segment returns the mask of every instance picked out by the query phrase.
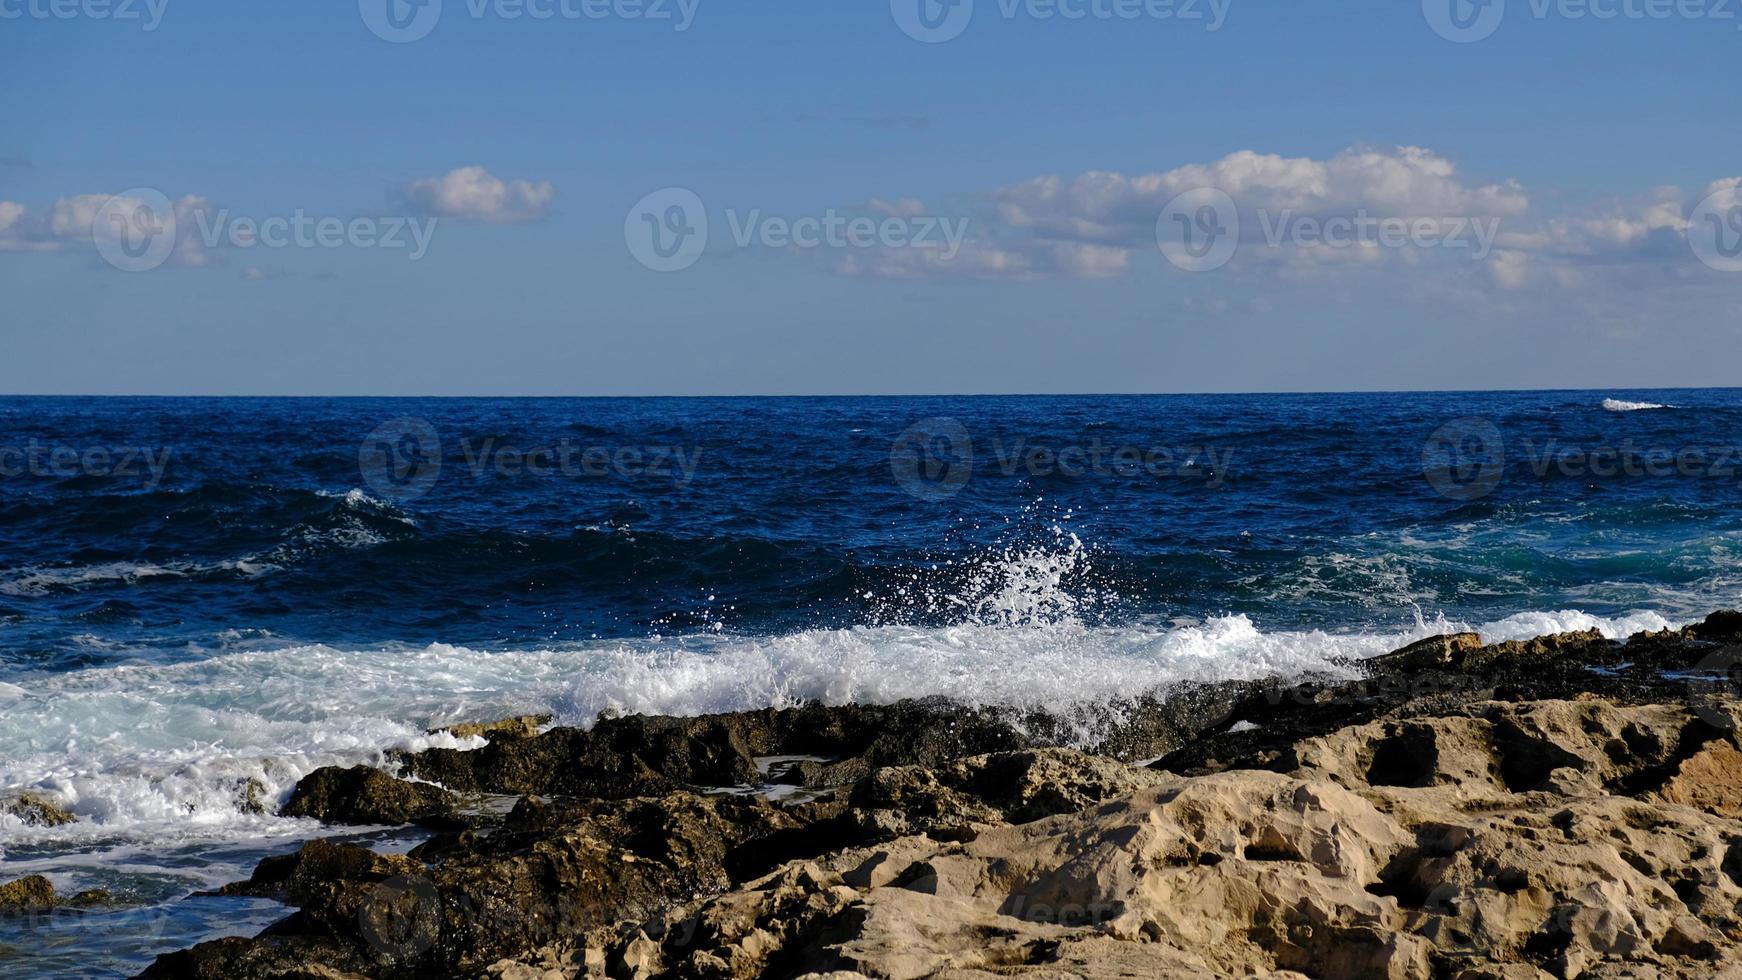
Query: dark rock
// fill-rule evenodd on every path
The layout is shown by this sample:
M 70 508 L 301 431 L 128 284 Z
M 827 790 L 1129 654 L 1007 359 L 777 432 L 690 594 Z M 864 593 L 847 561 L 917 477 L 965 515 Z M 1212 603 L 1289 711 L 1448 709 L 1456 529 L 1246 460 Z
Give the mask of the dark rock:
M 477 831 L 470 829 L 440 833 L 410 850 L 406 856 L 428 863 L 434 863 L 451 854 L 464 853 L 474 848 L 480 839 Z
M 67 904 L 74 907 L 85 908 L 112 904 L 114 900 L 113 894 L 106 888 L 94 888 L 78 892 L 69 899 Z
M 315 937 L 297 937 L 292 939 L 264 936 L 254 939 L 231 937 L 205 942 L 187 950 L 161 955 L 144 971 L 138 975 L 138 980 L 300 980 L 339 980 L 346 977 L 391 975 L 376 958 L 349 942 Z
M 1415 642 L 1393 652 L 1373 659 L 1367 666 L 1384 671 L 1408 671 L 1440 668 L 1457 665 L 1467 653 L 1482 648 L 1482 639 L 1477 633 L 1460 633 L 1429 637 Z
M 457 803 L 453 794 L 438 786 L 398 779 L 372 767 L 358 766 L 347 769 L 329 766 L 317 770 L 299 781 L 289 800 L 279 811 L 282 816 L 315 818 L 327 823 L 362 825 L 419 823 L 445 826 L 460 824 L 456 816 Z
M 1466 654 L 1459 666 L 1471 670 L 1479 670 L 1504 661 L 1517 666 L 1582 657 L 1581 662 L 1602 662 L 1613 645 L 1596 629 L 1558 634 L 1521 641 L 1508 641 L 1483 647 Z
M 845 785 L 878 766 L 934 763 L 987 752 L 1028 747 L 1031 739 L 1019 733 L 1009 717 L 934 700 L 883 706 L 805 707 L 686 718 L 635 716 L 600 720 L 591 730 L 559 728 L 531 737 L 495 742 L 480 750 L 431 749 L 399 757 L 407 773 L 459 791 L 607 799 L 662 795 L 677 790 L 754 784 L 759 781 L 755 758 L 770 755 L 810 755 L 837 759 L 833 771 L 810 773 L 806 785 Z
M 297 904 L 300 896 L 311 894 L 324 882 L 352 879 L 374 882 L 399 874 L 415 874 L 425 869 L 422 862 L 409 856 L 381 855 L 362 847 L 329 839 L 317 839 L 306 844 L 296 853 L 263 858 L 247 881 L 228 884 L 210 894 L 270 898 Z
M 1719 611 L 1708 616 L 1705 620 L 1686 629 L 1686 634 L 1696 639 L 1714 642 L 1742 642 L 1742 611 Z
M 868 842 L 922 832 L 936 839 L 958 839 L 971 824 L 1025 823 L 1060 814 L 1080 811 L 1111 797 L 1132 792 L 1158 782 L 1155 774 L 1115 760 L 1068 750 L 1046 749 L 993 754 L 969 758 L 941 767 L 889 767 L 878 770 L 852 787 L 846 806 Z

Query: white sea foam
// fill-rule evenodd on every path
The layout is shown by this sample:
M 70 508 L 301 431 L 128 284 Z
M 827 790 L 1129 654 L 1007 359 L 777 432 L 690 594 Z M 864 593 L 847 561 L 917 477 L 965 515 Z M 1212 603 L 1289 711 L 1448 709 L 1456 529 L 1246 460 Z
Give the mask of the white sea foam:
M 1675 406 L 1643 402 L 1636 402 L 1610 398 L 1603 401 L 1602 405 L 1603 409 L 1612 412 L 1625 412 L 1674 408 Z
M 177 579 L 207 574 L 230 573 L 246 577 L 255 577 L 277 568 L 252 556 L 239 559 L 213 562 L 113 562 L 83 565 L 49 566 L 31 566 L 0 571 L 0 594 L 24 597 L 37 596 L 64 589 L 78 589 L 92 585 L 132 585 L 157 579 Z
M 1072 622 L 1011 627 L 977 624 L 935 628 L 879 626 L 756 637 L 713 634 L 590 643 L 556 649 L 493 652 L 443 644 L 354 650 L 306 645 L 232 653 L 197 662 L 100 668 L 21 680 L 0 694 L 0 791 L 33 790 L 56 796 L 82 819 L 61 828 L 25 827 L 12 817 L 0 818 L 0 848 L 27 843 L 220 840 L 311 833 L 307 822 L 245 814 L 238 808 L 247 779 L 259 780 L 270 798 L 282 799 L 301 776 L 324 764 L 382 763 L 384 749 L 482 744 L 423 734 L 442 723 L 550 711 L 566 724 L 590 724 L 603 712 L 686 715 L 801 703 L 884 702 L 939 694 L 972 704 L 1038 706 L 1090 725 L 1108 719 L 1101 707 L 1171 683 L 1349 672 L 1346 659 L 1376 655 L 1432 633 L 1474 628 L 1495 641 L 1591 627 L 1615 637 L 1670 625 L 1652 612 L 1611 619 L 1564 611 L 1523 614 L 1476 626 L 1440 619 L 1393 632 L 1342 635 L 1316 631 L 1260 631 L 1246 616 L 1227 616 L 1187 625 L 1086 626 Z

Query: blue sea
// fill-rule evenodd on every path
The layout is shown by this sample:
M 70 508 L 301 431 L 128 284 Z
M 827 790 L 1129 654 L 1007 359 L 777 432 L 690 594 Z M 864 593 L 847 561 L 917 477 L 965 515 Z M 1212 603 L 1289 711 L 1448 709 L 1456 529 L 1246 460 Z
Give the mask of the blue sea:
M 41 792 L 71 807 L 78 823 L 45 829 L 0 816 L 0 880 L 43 872 L 64 892 L 107 886 L 125 901 L 121 910 L 0 924 L 0 967 L 13 975 L 127 975 L 158 953 L 217 933 L 253 933 L 284 910 L 260 902 L 182 897 L 246 875 L 255 861 L 322 832 L 315 824 L 241 809 L 250 780 L 278 800 L 316 766 L 381 761 L 384 749 L 458 743 L 434 726 L 536 711 L 584 725 L 604 711 L 679 713 L 942 695 L 973 703 L 1044 707 L 1076 720 L 1085 741 L 1132 695 L 1184 682 L 1328 672 L 1433 632 L 1470 627 L 1496 640 L 1593 627 L 1616 637 L 1691 621 L 1742 597 L 1742 389 L 1301 395 L 721 399 L 0 399 L 0 793 Z

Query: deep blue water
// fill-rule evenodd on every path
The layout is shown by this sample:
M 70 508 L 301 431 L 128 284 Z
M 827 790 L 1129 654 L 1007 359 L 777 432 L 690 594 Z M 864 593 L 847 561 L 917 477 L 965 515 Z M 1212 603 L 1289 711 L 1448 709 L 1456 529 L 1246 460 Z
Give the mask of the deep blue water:
M 985 556 L 1066 527 L 1090 550 L 1064 588 L 1089 597 L 1076 612 L 1100 620 L 1244 613 L 1263 628 L 1360 627 L 1400 622 L 1413 605 L 1469 620 L 1571 606 L 1599 615 L 1647 608 L 1687 615 L 1735 596 L 1742 553 L 1742 462 L 1722 452 L 1742 444 L 1742 391 L 1706 391 L 1127 397 L 554 400 L 0 399 L 0 669 L 0 678 L 149 658 L 199 655 L 265 639 L 336 644 L 445 643 L 502 648 L 711 628 L 756 634 L 890 622 L 946 622 L 961 611 L 912 597 L 961 594 Z M 1464 417 L 1490 420 L 1505 442 L 1505 471 L 1489 495 L 1443 494 L 1424 474 L 1424 449 L 1441 425 Z M 1551 445 L 1565 449 L 1714 450 L 1703 475 L 1537 473 L 1532 455 Z M 366 466 L 360 448 L 385 421 L 424 419 L 401 427 L 386 466 Z M 1082 473 L 1017 454 L 1035 448 L 1083 450 Z M 1477 437 L 1469 439 L 1450 476 L 1482 486 Z M 548 473 L 524 472 L 510 451 L 544 448 Z M 921 459 L 904 430 L 937 419 Z M 1675 406 L 1658 410 L 1606 411 L 1605 398 Z M 1133 462 L 1118 447 L 1170 453 Z M 1099 472 L 1088 461 L 1096 444 L 1105 448 Z M 127 450 L 147 451 L 119 474 Z M 417 442 L 433 432 L 438 458 Z

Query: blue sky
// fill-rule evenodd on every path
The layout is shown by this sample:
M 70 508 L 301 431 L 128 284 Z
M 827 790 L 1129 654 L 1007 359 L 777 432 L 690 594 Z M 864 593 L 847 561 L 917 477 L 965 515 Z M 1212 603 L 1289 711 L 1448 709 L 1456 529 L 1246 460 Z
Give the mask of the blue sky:
M 1721 223 L 1741 204 L 1742 138 L 1734 102 L 1742 67 L 1742 4 L 1711 2 L 1702 16 L 1644 17 L 1647 0 L 1597 0 L 1607 19 L 1570 0 L 1508 0 L 1490 37 L 1462 44 L 1437 35 L 1422 4 L 1222 1 L 1219 28 L 1208 0 L 1163 17 L 1109 0 L 1064 0 L 1085 18 L 1048 17 L 1044 1 L 977 0 L 958 37 L 926 44 L 903 32 L 895 2 L 696 1 L 686 30 L 633 4 L 516 17 L 512 0 L 445 0 L 426 37 L 398 44 L 372 34 L 361 4 L 158 0 L 160 20 L 139 0 L 121 18 L 100 1 L 0 0 L 0 291 L 0 391 L 27 393 L 304 394 L 724 394 L 1309 390 L 1734 385 L 1742 358 L 1742 273 L 1700 259 L 1702 201 Z M 164 195 L 176 249 L 149 270 L 115 269 L 95 242 L 113 196 L 143 188 Z M 1190 272 L 1159 248 L 1179 194 L 1209 187 L 1229 195 L 1239 248 L 1224 265 Z M 708 222 L 707 245 L 678 271 L 654 272 L 632 246 L 639 202 L 668 187 L 692 192 Z M 430 231 L 422 254 L 362 240 L 274 247 L 230 229 L 295 216 L 365 222 L 373 239 L 413 222 Z M 783 225 L 859 217 L 880 228 L 876 241 L 787 245 Z M 1405 245 L 1360 232 L 1342 249 L 1314 243 L 1338 218 L 1429 224 Z M 939 228 L 965 229 L 952 249 Z

